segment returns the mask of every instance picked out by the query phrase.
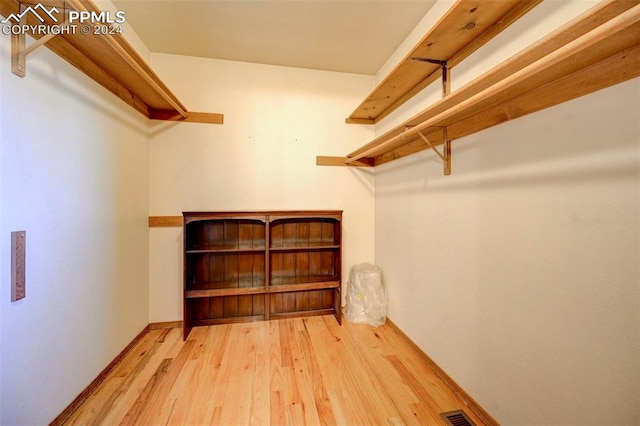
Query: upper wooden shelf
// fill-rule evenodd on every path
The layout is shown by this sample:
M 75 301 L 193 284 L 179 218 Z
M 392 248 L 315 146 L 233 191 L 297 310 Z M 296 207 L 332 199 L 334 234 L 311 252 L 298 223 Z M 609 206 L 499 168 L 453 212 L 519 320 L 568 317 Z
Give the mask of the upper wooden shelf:
M 318 157 L 318 165 L 379 165 L 429 148 L 425 138 L 434 146 L 444 143 L 443 129 L 447 129 L 447 139 L 452 140 L 469 135 L 490 127 L 622 82 L 640 76 L 640 0 L 628 1 L 604 1 L 468 84 L 450 94 L 389 131 L 349 154 L 340 161 L 333 157 Z
M 94 32 L 94 24 L 91 24 L 89 33 L 84 35 L 80 29 L 81 25 L 77 25 L 75 33 L 61 34 L 49 38 L 45 35 L 45 45 L 61 57 L 148 118 L 162 120 L 223 124 L 223 114 L 190 112 L 177 98 L 121 34 L 102 34 Z M 62 11 L 74 10 L 100 13 L 99 8 L 89 0 L 41 0 L 36 2 L 48 8 L 56 7 L 64 18 Z M 20 14 L 20 2 L 16 0 L 0 0 L 0 15 L 7 17 Z M 28 25 L 43 25 L 32 13 L 26 13 L 23 18 Z M 60 23 L 51 19 L 44 14 L 40 14 L 45 20 L 46 25 L 56 25 Z M 34 6 L 35 2 L 22 2 L 26 6 Z M 40 39 L 42 35 L 32 34 L 35 39 Z M 18 43 L 12 39 L 12 44 Z
M 371 93 L 346 120 L 347 123 L 366 124 L 375 124 L 441 76 L 440 65 L 426 62 L 417 61 L 413 58 L 425 58 L 446 61 L 449 68 L 456 65 L 494 37 L 543 0 L 458 0 L 410 52 Z

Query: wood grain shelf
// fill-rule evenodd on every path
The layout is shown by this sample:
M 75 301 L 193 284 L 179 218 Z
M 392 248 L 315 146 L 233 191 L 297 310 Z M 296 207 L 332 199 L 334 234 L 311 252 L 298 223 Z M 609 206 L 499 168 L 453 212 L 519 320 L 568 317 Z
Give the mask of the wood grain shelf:
M 266 290 L 270 293 L 279 293 L 301 291 L 323 290 L 326 289 L 337 289 L 341 286 L 339 281 L 323 281 L 321 282 L 306 283 L 296 284 L 273 284 Z
M 257 287 L 233 288 L 217 289 L 195 290 L 190 290 L 185 292 L 185 298 L 201 298 L 206 297 L 229 296 L 237 296 L 257 294 L 264 294 L 266 290 L 264 286 Z
M 187 249 L 185 254 L 194 254 L 213 253 L 211 254 L 220 253 L 264 253 L 266 248 L 262 247 L 263 248 L 205 248 Z
M 348 165 L 365 160 L 376 166 L 429 148 L 422 137 L 426 137 L 434 146 L 443 143 L 443 128 L 447 128 L 447 138 L 451 140 L 467 136 L 493 126 L 631 79 L 640 75 L 640 6 L 638 1 L 603 1 L 588 11 L 476 79 L 430 106 L 411 118 L 356 150 L 346 156 L 344 163 Z
M 308 251 L 323 250 L 338 249 L 341 247 L 338 245 L 323 245 L 319 244 L 315 245 L 308 245 L 304 245 L 296 246 L 270 247 L 270 251 L 274 252 L 283 251 Z
M 362 124 L 375 124 L 441 76 L 440 65 L 426 62 L 418 62 L 413 58 L 427 58 L 447 61 L 449 69 L 458 64 L 467 57 L 541 2 L 543 0 L 504 0 L 500 1 L 472 0 L 458 0 L 419 42 L 414 48 L 350 115 L 346 120 L 347 123 Z
M 149 216 L 148 221 L 148 227 L 183 227 L 183 216 Z
M 92 31 L 84 35 L 79 30 L 74 33 L 66 33 L 43 39 L 45 45 L 55 53 L 149 119 L 217 124 L 223 124 L 223 114 L 194 112 L 189 111 L 162 81 L 153 70 L 126 40 L 121 34 L 97 34 Z M 100 13 L 99 9 L 91 0 L 40 0 L 42 6 L 68 12 L 70 7 L 76 10 Z M 0 0 L 0 15 L 7 17 L 20 14 L 21 6 L 18 0 Z M 22 18 L 27 25 L 42 25 L 33 14 L 29 13 Z M 57 23 L 45 15 L 45 25 L 56 25 Z M 12 53 L 12 62 L 17 60 L 19 49 Z M 12 43 L 17 45 L 16 36 L 12 36 Z M 41 35 L 33 34 L 34 39 L 40 39 Z
M 340 287 L 340 281 L 322 281 L 320 282 L 310 282 L 308 283 L 302 282 L 298 284 L 279 284 L 272 282 L 270 287 L 261 286 L 255 287 L 218 288 L 210 288 L 199 290 L 189 290 L 185 292 L 185 298 L 192 299 L 202 297 L 241 296 L 252 294 L 277 293 L 285 293 L 297 291 L 308 291 L 317 290 L 336 289 Z

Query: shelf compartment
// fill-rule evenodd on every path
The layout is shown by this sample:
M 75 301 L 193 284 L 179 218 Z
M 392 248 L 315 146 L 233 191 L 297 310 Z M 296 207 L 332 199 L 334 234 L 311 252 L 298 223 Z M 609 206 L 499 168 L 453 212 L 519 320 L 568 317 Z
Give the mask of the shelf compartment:
M 261 253 L 252 253 L 248 254 L 232 253 L 219 254 L 215 253 L 191 255 L 185 257 L 185 290 L 207 290 L 231 288 L 265 287 L 265 256 Z
M 271 285 L 317 282 L 337 280 L 340 273 L 340 250 L 325 250 L 323 251 L 276 252 L 271 252 L 270 258 L 270 281 Z
M 257 220 L 245 219 L 221 219 L 217 220 L 210 220 L 192 221 L 185 225 L 186 229 L 185 248 L 188 253 L 218 251 L 222 252 L 245 251 L 256 251 L 265 250 L 265 227 L 263 222 Z
M 188 310 L 191 316 L 191 321 L 196 322 L 206 320 L 220 320 L 232 318 L 238 319 L 250 317 L 259 317 L 264 318 L 265 310 L 265 297 L 262 293 L 257 295 L 222 296 L 215 297 L 189 298 L 185 299 L 185 306 Z
M 378 122 L 441 76 L 440 65 L 416 61 L 411 58 L 427 58 L 447 61 L 448 67 L 452 68 L 463 60 L 541 2 L 541 0 L 472 1 L 462 0 L 456 2 L 438 22 L 427 33 L 414 48 L 351 114 L 346 120 L 347 123 L 374 124 Z
M 275 250 L 282 248 L 314 247 L 325 246 L 339 246 L 340 242 L 340 221 L 333 218 L 285 218 L 270 221 L 270 249 Z
M 334 313 L 337 294 L 336 289 L 321 289 L 323 290 L 299 291 L 295 291 L 279 293 L 273 293 L 269 295 L 270 316 L 273 317 L 278 314 L 284 314 L 293 313 L 298 314 L 306 312 L 311 312 L 325 309 L 327 313 Z
M 293 285 L 302 286 L 323 283 L 339 282 L 339 277 L 336 271 L 332 274 L 316 275 L 303 274 L 301 273 L 297 274 L 293 273 L 292 274 L 284 273 L 276 274 L 272 273 L 269 288 L 272 289 L 282 286 L 288 286 Z M 270 290 L 274 292 L 278 290 Z

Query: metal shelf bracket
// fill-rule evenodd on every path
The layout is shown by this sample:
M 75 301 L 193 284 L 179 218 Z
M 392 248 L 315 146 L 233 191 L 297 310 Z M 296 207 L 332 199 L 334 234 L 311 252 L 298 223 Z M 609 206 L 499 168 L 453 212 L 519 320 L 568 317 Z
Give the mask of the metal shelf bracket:
M 443 135 L 443 152 L 441 153 L 432 143 L 429 139 L 424 136 L 422 132 L 418 131 L 418 134 L 425 142 L 440 158 L 443 162 L 443 175 L 451 175 L 451 142 L 448 137 L 447 132 L 447 127 L 442 127 Z
M 441 159 L 444 165 L 444 169 L 443 171 L 444 175 L 451 175 L 451 142 L 448 137 L 447 132 L 447 127 L 442 127 L 443 135 L 443 153 L 437 150 L 433 144 L 424 136 L 422 132 L 417 132 L 418 134 L 427 144 Z M 443 98 L 449 95 L 450 91 L 450 69 L 446 60 L 414 57 L 413 60 L 440 65 L 442 76 L 442 96 Z
M 449 95 L 450 91 L 450 69 L 446 60 L 428 58 L 414 57 L 410 59 L 417 61 L 425 62 L 438 65 L 441 67 L 442 79 L 442 96 L 444 97 Z

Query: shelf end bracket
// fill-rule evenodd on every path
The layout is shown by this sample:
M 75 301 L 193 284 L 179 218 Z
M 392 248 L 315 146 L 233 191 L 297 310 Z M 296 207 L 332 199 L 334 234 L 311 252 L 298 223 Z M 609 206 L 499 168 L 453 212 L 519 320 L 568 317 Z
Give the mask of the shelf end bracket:
M 412 60 L 434 64 L 439 65 L 441 69 L 442 89 L 442 96 L 444 97 L 449 95 L 450 91 L 450 69 L 446 60 L 435 59 L 429 58 L 413 57 Z
M 12 25 L 11 40 L 11 69 L 12 73 L 20 77 L 25 77 L 26 73 L 26 56 L 24 53 L 26 46 L 26 35 L 23 31 L 13 32 L 13 26 L 17 25 L 21 26 L 26 24 L 25 6 L 21 3 L 19 6 L 19 10 L 21 15 L 19 23 Z
M 451 175 L 451 142 L 448 137 L 447 132 L 447 128 L 443 126 L 443 151 L 442 153 L 433 145 L 429 139 L 424 136 L 422 132 L 418 131 L 418 134 L 423 140 L 438 156 L 443 162 L 443 175 Z
M 26 73 L 26 57 L 38 48 L 46 43 L 57 35 L 59 33 L 49 33 L 34 41 L 30 46 L 26 47 L 26 33 L 22 30 L 16 31 L 11 30 L 11 69 L 12 73 L 21 77 L 25 77 Z M 27 26 L 27 13 L 25 13 L 27 9 L 25 5 L 20 2 L 20 22 L 13 24 L 24 28 Z M 65 22 L 60 25 L 60 27 L 64 27 L 68 22 L 66 19 Z

